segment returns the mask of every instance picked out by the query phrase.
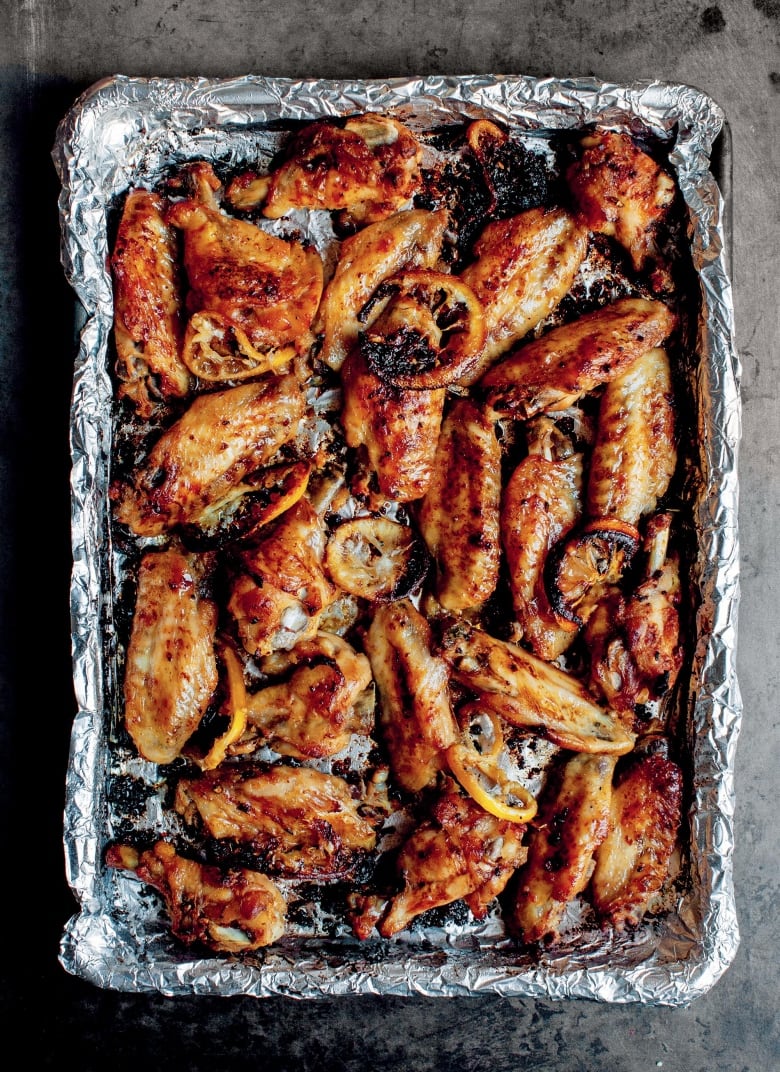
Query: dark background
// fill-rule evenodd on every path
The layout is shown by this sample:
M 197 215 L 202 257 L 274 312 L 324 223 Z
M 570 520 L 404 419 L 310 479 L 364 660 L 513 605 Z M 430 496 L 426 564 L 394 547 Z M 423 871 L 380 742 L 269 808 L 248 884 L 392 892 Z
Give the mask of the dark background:
M 777 891 L 780 869 L 777 811 L 778 730 L 778 570 L 776 534 L 780 517 L 778 382 L 780 363 L 778 280 L 780 265 L 780 0 L 576 2 L 569 0 L 479 0 L 443 3 L 285 0 L 179 0 L 4 0 L 0 5 L 0 472 L 4 521 L 1 568 L 0 741 L 5 912 L 2 972 L 6 1048 L 32 1069 L 68 1063 L 78 1069 L 334 1069 L 413 1070 L 607 1072 L 772 1072 L 780 1067 Z M 696 85 L 725 109 L 733 154 L 733 274 L 738 348 L 744 369 L 740 525 L 742 596 L 737 654 L 744 715 L 737 757 L 735 874 L 741 943 L 736 959 L 717 986 L 686 1009 L 478 997 L 462 999 L 341 998 L 304 1002 L 279 998 L 174 998 L 106 992 L 67 974 L 56 959 L 62 928 L 77 908 L 65 881 L 62 836 L 65 773 L 74 706 L 70 654 L 69 398 L 72 380 L 74 300 L 59 263 L 58 183 L 50 155 L 58 122 L 82 91 L 100 78 L 119 73 L 134 75 L 385 77 L 430 74 L 507 74 L 589 76 L 621 82 L 650 78 Z

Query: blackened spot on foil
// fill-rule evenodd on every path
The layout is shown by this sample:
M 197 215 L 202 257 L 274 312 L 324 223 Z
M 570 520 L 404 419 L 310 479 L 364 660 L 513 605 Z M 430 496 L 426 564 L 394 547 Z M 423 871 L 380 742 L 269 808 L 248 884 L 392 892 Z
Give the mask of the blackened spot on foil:
M 726 24 L 723 14 L 718 6 L 711 6 L 706 8 L 701 12 L 700 19 L 700 24 L 703 31 L 708 34 L 721 32 L 725 28 Z

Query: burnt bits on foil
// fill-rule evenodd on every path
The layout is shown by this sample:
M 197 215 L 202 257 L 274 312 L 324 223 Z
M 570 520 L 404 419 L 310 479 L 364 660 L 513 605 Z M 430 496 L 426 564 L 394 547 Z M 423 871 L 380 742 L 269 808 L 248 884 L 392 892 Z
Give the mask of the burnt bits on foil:
M 247 76 L 229 80 L 108 78 L 82 95 L 60 124 L 52 154 L 61 182 L 62 265 L 79 301 L 79 345 L 74 368 L 71 429 L 73 561 L 71 603 L 74 680 L 78 709 L 72 732 L 64 831 L 67 876 L 80 908 L 64 928 L 59 958 L 65 970 L 102 987 L 131 992 L 314 997 L 345 994 L 537 996 L 684 1006 L 714 985 L 733 960 L 739 941 L 732 882 L 734 758 L 742 712 L 735 667 L 739 576 L 737 455 L 740 436 L 740 363 L 736 352 L 727 253 L 727 195 L 719 169 L 728 156 L 726 120 L 716 102 L 690 86 L 651 82 L 622 86 L 597 81 L 482 76 L 376 81 L 297 81 Z M 675 712 L 689 762 L 680 881 L 673 885 L 665 911 L 648 918 L 636 929 L 617 936 L 592 927 L 534 957 L 508 938 L 498 914 L 467 924 L 453 911 L 391 939 L 358 940 L 319 903 L 274 945 L 252 955 L 197 957 L 173 938 L 158 897 L 131 874 L 104 866 L 105 846 L 133 830 L 172 830 L 162 774 L 122 744 L 121 642 L 130 572 L 125 549 L 114 544 L 108 499 L 116 421 L 111 349 L 114 298 L 107 263 L 119 204 L 131 184 L 155 185 L 187 161 L 207 159 L 226 172 L 267 166 L 285 133 L 304 120 L 369 111 L 389 113 L 416 131 L 446 130 L 480 118 L 502 123 L 534 155 L 545 156 L 556 137 L 599 125 L 635 136 L 663 155 L 684 199 L 694 309 L 684 365 L 692 465 L 688 489 L 691 525 L 690 577 L 697 597 L 688 624 L 694 633 Z M 329 233 L 308 236 L 326 250 Z

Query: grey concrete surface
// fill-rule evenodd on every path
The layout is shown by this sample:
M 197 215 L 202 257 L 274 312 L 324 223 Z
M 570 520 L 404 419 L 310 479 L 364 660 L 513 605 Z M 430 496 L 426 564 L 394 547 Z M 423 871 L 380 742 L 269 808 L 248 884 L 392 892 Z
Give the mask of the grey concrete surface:
M 777 796 L 780 755 L 778 634 L 780 494 L 780 337 L 778 307 L 780 268 L 780 0 L 621 0 L 475 0 L 465 3 L 284 0 L 6 0 L 0 6 L 0 198 L 0 444 L 0 468 L 5 516 L 1 579 L 3 638 L 0 667 L 4 888 L 11 896 L 4 926 L 3 994 L 9 1044 L 18 1041 L 27 1067 L 54 1067 L 69 1058 L 79 1071 L 126 1068 L 252 1069 L 501 1070 L 532 1068 L 540 1072 L 776 1072 L 780 1067 L 777 895 L 780 878 Z M 106 74 L 231 76 L 250 72 L 277 76 L 386 77 L 397 75 L 495 73 L 595 77 L 622 82 L 650 78 L 694 84 L 723 105 L 733 143 L 733 275 L 738 347 L 743 365 L 743 437 L 740 457 L 742 580 L 738 659 L 744 714 L 737 757 L 735 877 L 742 943 L 734 963 L 713 990 L 685 1009 L 494 999 L 350 999 L 305 1003 L 275 999 L 176 998 L 107 993 L 66 975 L 56 963 L 58 935 L 73 906 L 63 878 L 61 815 L 70 723 L 68 426 L 72 301 L 59 269 L 55 177 L 48 157 L 56 124 L 80 91 Z

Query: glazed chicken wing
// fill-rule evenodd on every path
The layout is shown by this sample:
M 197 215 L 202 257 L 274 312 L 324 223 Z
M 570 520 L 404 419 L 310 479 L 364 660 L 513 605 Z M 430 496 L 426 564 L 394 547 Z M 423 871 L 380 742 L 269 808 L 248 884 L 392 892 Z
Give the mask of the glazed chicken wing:
M 165 203 L 158 195 L 139 187 L 130 191 L 126 198 L 111 258 L 114 292 L 114 331 L 117 353 L 118 396 L 131 401 L 140 416 L 149 418 L 158 402 L 186 396 L 192 385 L 192 378 L 181 358 L 183 335 L 182 290 L 175 234 L 165 221 Z
M 141 536 L 159 535 L 179 525 L 207 523 L 231 500 L 234 491 L 248 473 L 263 467 L 284 444 L 295 438 L 305 411 L 304 394 L 296 378 L 288 375 L 257 381 L 197 397 L 183 416 L 164 432 L 152 448 L 144 464 L 137 470 L 132 484 L 112 487 L 117 519 Z
M 451 670 L 454 679 L 476 694 L 481 704 L 514 725 L 540 729 L 554 742 L 564 748 L 591 753 L 625 754 L 633 747 L 634 738 L 611 713 L 595 704 L 586 689 L 577 678 L 544 661 L 517 645 L 500 640 L 464 621 L 454 621 L 443 630 L 438 649 Z
M 527 419 L 539 413 L 564 409 L 585 394 L 616 377 L 646 352 L 661 345 L 675 326 L 675 317 L 664 303 L 638 298 L 623 298 L 568 323 L 555 327 L 537 339 L 524 345 L 490 369 L 481 382 L 488 402 L 496 412 Z
M 570 289 L 587 251 L 587 231 L 563 209 L 534 208 L 518 215 L 489 223 L 474 244 L 475 260 L 465 268 L 460 277 L 474 292 L 483 305 L 487 331 L 484 347 L 474 368 L 461 382 L 473 384 L 499 356 L 507 351 L 552 312 Z
M 560 445 L 551 421 L 542 417 L 543 424 L 532 430 L 533 439 L 529 445 L 529 452 L 514 470 L 503 491 L 501 506 L 501 537 L 506 556 L 513 604 L 517 620 L 516 640 L 524 639 L 536 656 L 551 662 L 570 645 L 576 634 L 560 626 L 549 605 L 544 584 L 544 566 L 550 547 L 573 527 L 581 513 L 582 455 Z
M 303 640 L 283 659 L 279 654 L 262 662 L 261 671 L 288 671 L 286 679 L 263 688 L 247 697 L 247 734 L 240 743 L 245 746 L 247 735 L 254 746 L 259 741 L 270 745 L 277 753 L 300 759 L 315 759 L 336 754 L 348 745 L 353 734 L 369 734 L 374 723 L 354 706 L 372 681 L 369 660 L 336 634 L 321 632 L 310 640 Z
M 381 283 L 405 268 L 434 268 L 439 258 L 449 217 L 445 209 L 431 212 L 422 209 L 399 212 L 381 221 L 371 224 L 342 242 L 334 274 L 325 289 L 317 318 L 316 328 L 323 336 L 319 358 L 333 370 L 339 370 L 359 335 L 379 313 L 379 307 L 372 311 L 370 302 Z
M 667 879 L 681 821 L 682 795 L 682 775 L 680 769 L 668 756 L 666 742 L 662 741 L 630 762 L 619 776 L 612 795 L 608 834 L 597 850 L 591 888 L 592 901 L 599 915 L 618 929 L 639 923 Z
M 233 206 L 244 210 L 262 206 L 263 216 L 277 219 L 296 209 L 342 210 L 342 222 L 357 225 L 381 220 L 402 208 L 418 188 L 420 178 L 421 146 L 408 128 L 390 117 L 368 112 L 339 123 L 329 119 L 318 120 L 308 124 L 290 140 L 281 163 L 267 177 L 250 173 L 237 177 L 228 188 L 227 197 Z
M 656 164 L 649 155 L 639 149 L 628 135 L 602 130 L 584 139 L 579 157 L 568 169 L 566 177 L 581 220 L 592 231 L 612 236 L 629 252 L 634 269 L 640 271 L 658 256 L 656 242 L 659 222 L 667 215 L 674 198 L 675 188 L 673 179 Z
M 323 610 L 335 599 L 336 591 L 324 572 L 323 559 L 326 542 L 326 532 L 323 522 L 306 499 L 302 498 L 275 522 L 263 529 L 259 538 L 250 546 L 236 554 L 230 582 L 230 592 L 227 608 L 234 620 L 245 651 L 254 656 L 266 655 L 276 649 L 290 649 L 300 641 L 315 636 Z
M 371 822 L 361 814 L 361 801 L 353 795 L 348 783 L 337 776 L 308 768 L 276 765 L 265 768 L 243 764 L 239 766 L 223 766 L 193 779 L 182 779 L 177 786 L 174 806 L 188 823 L 200 822 L 210 837 L 246 845 L 261 858 L 266 869 L 275 874 L 303 878 L 347 876 L 356 863 L 356 854 L 372 850 L 376 843 L 376 832 Z
M 449 611 L 461 611 L 481 605 L 492 595 L 498 580 L 500 548 L 501 451 L 493 423 L 481 408 L 467 398 L 455 403 L 443 423 L 435 457 L 433 474 L 427 493 L 420 503 L 419 518 L 420 531 L 437 565 L 436 595 L 440 604 Z
M 127 653 L 124 686 L 124 717 L 126 727 L 141 755 L 151 762 L 165 764 L 175 760 L 203 717 L 217 685 L 218 675 L 214 644 L 218 613 L 216 603 L 203 592 L 211 567 L 211 558 L 170 549 L 144 554 L 139 568 L 136 601 Z
M 167 213 L 169 222 L 184 233 L 184 264 L 189 285 L 187 306 L 191 316 L 185 341 L 184 360 L 195 373 L 205 379 L 238 379 L 284 365 L 295 353 L 303 353 L 312 343 L 310 328 L 321 298 L 323 282 L 323 265 L 317 250 L 298 241 L 279 238 L 246 221 L 228 216 L 218 208 L 214 192 L 220 185 L 209 164 L 200 163 L 191 167 L 190 176 L 196 188 L 196 196 L 173 204 Z
M 342 400 L 341 421 L 348 445 L 365 453 L 369 469 L 375 473 L 380 492 L 389 498 L 402 502 L 417 500 L 424 495 L 431 481 L 446 393 L 444 389 L 418 391 L 389 386 L 370 371 L 359 349 L 355 346 L 341 368 Z
M 591 458 L 585 506 L 590 517 L 614 517 L 635 526 L 642 516 L 653 511 L 659 498 L 666 492 L 677 463 L 673 394 L 669 361 L 665 350 L 653 347 L 607 384 L 600 402 L 596 440 Z
M 407 598 L 377 608 L 364 643 L 379 694 L 380 730 L 389 754 L 392 773 L 400 786 L 411 792 L 419 791 L 434 781 L 438 771 L 445 766 L 443 751 L 456 740 L 457 728 L 449 701 L 447 668 L 443 660 L 431 654 L 431 636 L 429 623 Z
M 284 931 L 287 905 L 280 891 L 266 875 L 245 869 L 222 870 L 178 855 L 172 845 L 161 840 L 150 849 L 139 853 L 128 845 L 112 845 L 107 854 L 107 864 L 114 868 L 134 871 L 141 880 L 157 889 L 163 896 L 170 919 L 172 933 L 186 944 L 203 943 L 215 952 L 240 953 L 268 946 L 280 938 Z
M 378 932 L 384 937 L 390 937 L 407 928 L 413 920 L 423 912 L 464 898 L 476 919 L 483 918 L 491 902 L 502 892 L 515 869 L 525 860 L 526 850 L 522 841 L 526 826 L 494 817 L 459 792 L 455 784 L 450 780 L 432 808 L 430 817 L 422 822 L 402 846 L 395 866 L 403 883 L 401 891 L 392 898 L 388 909 L 378 923 Z
M 546 939 L 557 940 L 567 905 L 587 888 L 594 866 L 593 855 L 607 835 L 612 791 L 612 779 L 616 761 L 614 756 L 580 754 L 567 759 L 559 779 L 547 788 L 532 830 L 527 861 L 518 874 L 514 901 L 508 920 L 509 927 L 528 944 Z

